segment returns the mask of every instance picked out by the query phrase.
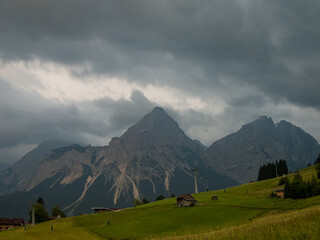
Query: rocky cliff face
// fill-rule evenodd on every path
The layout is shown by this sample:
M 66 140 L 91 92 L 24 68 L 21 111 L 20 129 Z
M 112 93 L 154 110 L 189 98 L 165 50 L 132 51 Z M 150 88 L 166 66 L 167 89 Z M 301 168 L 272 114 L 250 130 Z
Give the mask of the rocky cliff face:
M 212 144 L 207 150 L 205 154 L 208 162 L 212 168 L 240 182 L 247 182 L 257 179 L 258 171 L 259 167 L 264 163 L 275 161 L 281 159 L 285 159 L 291 170 L 307 166 L 308 163 L 313 163 L 320 151 L 319 143 L 309 134 L 305 132 L 300 128 L 295 126 L 290 123 L 285 121 L 275 124 L 271 118 L 261 117 L 255 121 L 245 125 L 237 132 L 226 137 Z
M 26 184 L 28 184 L 28 179 L 32 178 L 40 162 L 47 157 L 52 149 L 58 148 L 68 144 L 67 142 L 60 140 L 46 140 L 34 149 L 28 153 L 19 161 L 15 163 L 12 167 L 8 168 L 0 174 L 0 195 L 22 191 L 26 190 Z
M 97 206 L 114 207 L 125 207 L 132 206 L 134 198 L 140 199 L 144 197 L 152 201 L 159 195 L 169 196 L 173 194 L 177 195 L 186 192 L 194 192 L 194 180 L 191 169 L 195 167 L 199 168 L 198 179 L 199 192 L 238 184 L 234 180 L 212 170 L 203 159 L 204 150 L 203 146 L 187 137 L 174 120 L 162 108 L 155 108 L 135 125 L 131 127 L 120 137 L 113 138 L 107 147 L 84 147 L 73 145 L 52 150 L 39 161 L 33 171 L 20 177 L 20 181 L 13 181 L 11 175 L 16 174 L 13 168 L 7 172 L 5 185 L 13 187 L 19 185 L 15 188 L 24 192 L 23 198 L 30 200 L 35 195 L 41 196 L 46 200 L 49 207 L 54 204 L 58 204 L 70 215 L 90 211 L 91 207 Z M 2 201 L 8 200 L 6 195 Z

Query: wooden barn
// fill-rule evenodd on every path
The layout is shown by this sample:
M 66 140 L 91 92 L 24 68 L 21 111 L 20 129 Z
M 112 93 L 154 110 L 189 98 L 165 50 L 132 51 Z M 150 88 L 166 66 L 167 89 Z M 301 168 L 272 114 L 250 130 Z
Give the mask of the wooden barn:
M 275 193 L 277 197 L 284 198 L 284 189 L 279 189 L 275 190 Z
M 24 226 L 25 224 L 23 219 L 21 218 L 0 218 L 0 232 L 8 229 L 12 229 L 19 226 Z
M 177 199 L 177 203 L 176 206 L 179 207 L 184 207 L 195 206 L 197 201 L 195 200 L 197 199 L 193 198 L 190 194 L 183 194 L 179 195 L 176 199 Z
M 95 207 L 91 208 L 95 214 L 96 213 L 111 212 L 117 211 L 121 209 L 117 208 L 112 208 L 98 207 Z

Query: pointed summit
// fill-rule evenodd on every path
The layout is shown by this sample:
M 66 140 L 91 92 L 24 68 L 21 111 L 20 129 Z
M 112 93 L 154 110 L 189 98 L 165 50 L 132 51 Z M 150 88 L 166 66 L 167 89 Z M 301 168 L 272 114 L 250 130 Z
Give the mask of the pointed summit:
M 162 128 L 163 130 L 166 128 L 170 127 L 175 128 L 179 128 L 178 125 L 171 116 L 168 115 L 163 108 L 159 107 L 155 107 L 152 111 L 143 117 L 135 126 L 136 127 L 140 126 L 152 128 Z
M 275 125 L 271 117 L 264 116 L 260 116 L 254 121 L 247 124 L 243 125 L 241 129 L 254 128 L 264 129 L 265 128 L 275 128 Z
M 159 107 L 155 107 L 151 112 L 146 115 L 136 124 L 130 127 L 119 139 L 124 142 L 128 142 L 137 141 L 146 142 L 146 141 L 150 144 L 162 144 L 174 142 L 189 139 L 179 127 L 176 121 L 170 116 L 165 112 L 165 110 Z

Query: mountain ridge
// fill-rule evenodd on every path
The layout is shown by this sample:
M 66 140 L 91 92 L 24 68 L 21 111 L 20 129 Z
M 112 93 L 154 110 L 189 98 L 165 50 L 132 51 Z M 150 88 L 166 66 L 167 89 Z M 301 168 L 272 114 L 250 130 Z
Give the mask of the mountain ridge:
M 275 124 L 272 119 L 265 116 L 261 116 L 254 121 L 244 125 L 236 132 L 226 136 L 210 145 L 205 153 L 208 163 L 219 172 L 223 173 L 236 180 L 243 183 L 256 180 L 259 167 L 268 162 L 273 162 L 281 158 L 286 160 L 290 169 L 294 170 L 297 168 L 305 167 L 308 163 L 312 163 L 320 151 L 320 146 L 316 139 L 300 128 L 284 120 Z
M 162 108 L 156 108 L 131 127 L 121 136 L 112 138 L 108 146 L 99 147 L 72 145 L 66 146 L 49 151 L 37 165 L 33 173 L 20 180 L 24 183 L 21 188 L 24 192 L 19 194 L 25 195 L 29 200 L 32 194 L 42 196 L 47 202 L 50 207 L 53 203 L 58 204 L 70 215 L 86 212 L 93 206 L 124 207 L 132 206 L 134 198 L 141 199 L 145 197 L 151 200 L 160 195 L 170 196 L 172 194 L 177 194 L 194 191 L 194 180 L 191 169 L 196 166 L 200 168 L 198 179 L 198 190 L 214 189 L 239 184 L 232 179 L 216 172 L 207 165 L 203 158 L 204 148 L 189 138 L 179 127 L 177 123 Z M 59 196 L 65 196 L 62 200 Z M 17 183 L 12 181 L 12 185 Z

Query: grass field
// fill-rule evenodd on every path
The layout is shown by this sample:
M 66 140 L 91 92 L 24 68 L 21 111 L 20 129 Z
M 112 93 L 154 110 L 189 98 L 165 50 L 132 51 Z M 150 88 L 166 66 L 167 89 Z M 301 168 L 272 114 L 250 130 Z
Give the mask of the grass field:
M 318 239 L 320 231 L 320 196 L 300 200 L 284 199 L 275 199 L 267 197 L 272 191 L 280 187 L 278 183 L 280 178 L 251 183 L 231 188 L 210 192 L 206 192 L 193 195 L 199 203 L 197 207 L 181 208 L 175 207 L 175 198 L 163 200 L 116 212 L 80 216 L 67 218 L 39 224 L 26 230 L 22 228 L 0 233 L 0 239 L 84 239 L 208 239 Z M 304 179 L 311 179 L 315 172 L 315 167 L 310 167 L 300 171 Z M 219 196 L 217 201 L 210 200 L 213 194 Z M 53 225 L 53 231 L 50 230 Z

